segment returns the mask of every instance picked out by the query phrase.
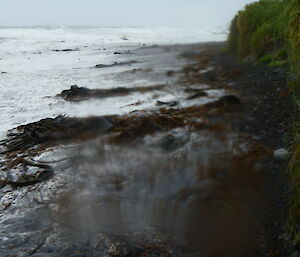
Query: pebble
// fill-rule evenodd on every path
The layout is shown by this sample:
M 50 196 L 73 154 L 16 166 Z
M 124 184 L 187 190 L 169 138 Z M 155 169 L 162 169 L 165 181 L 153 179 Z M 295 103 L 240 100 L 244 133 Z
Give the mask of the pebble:
M 227 86 L 233 87 L 237 85 L 239 83 L 235 82 L 230 82 L 226 84 L 229 85 Z
M 289 152 L 286 149 L 282 148 L 280 149 L 278 149 L 274 151 L 273 155 L 274 159 L 280 161 L 287 160 L 289 156 Z
M 211 108 L 213 109 L 209 110 L 208 115 L 217 115 L 219 113 L 219 109 L 217 108 Z

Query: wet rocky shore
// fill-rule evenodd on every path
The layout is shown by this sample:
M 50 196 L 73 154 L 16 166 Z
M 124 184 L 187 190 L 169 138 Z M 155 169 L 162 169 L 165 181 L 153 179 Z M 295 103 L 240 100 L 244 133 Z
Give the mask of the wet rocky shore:
M 76 104 L 87 103 L 99 99 L 115 98 L 117 103 L 121 97 L 130 99 L 130 111 L 90 117 L 57 116 L 22 125 L 8 131 L 7 137 L 0 142 L 0 222 L 2 228 L 0 234 L 0 256 L 63 256 L 77 257 L 90 256 L 132 257 L 153 256 L 283 256 L 282 230 L 287 210 L 288 193 L 286 176 L 284 172 L 286 158 L 274 158 L 274 151 L 289 147 L 288 129 L 293 120 L 294 111 L 286 85 L 287 71 L 283 68 L 274 68 L 236 62 L 233 57 L 223 52 L 224 43 L 209 43 L 195 45 L 182 45 L 142 48 L 151 57 L 161 55 L 159 68 L 147 67 L 147 63 L 140 68 L 130 67 L 139 63 L 138 57 L 112 64 L 95 64 L 94 69 L 104 70 L 108 68 L 129 68 L 114 77 L 120 81 L 139 81 L 145 77 L 154 79 L 152 85 L 100 89 L 81 85 L 67 85 L 65 90 L 53 97 Z M 173 70 L 169 68 L 169 63 L 178 60 L 178 68 Z

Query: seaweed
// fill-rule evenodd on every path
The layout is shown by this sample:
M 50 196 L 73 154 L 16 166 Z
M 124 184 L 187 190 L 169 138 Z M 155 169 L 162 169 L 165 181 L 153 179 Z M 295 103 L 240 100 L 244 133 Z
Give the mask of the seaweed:
M 0 145 L 5 149 L 0 154 L 8 154 L 19 151 L 26 151 L 31 149 L 32 147 L 48 143 L 53 145 L 73 139 L 82 140 L 88 139 L 107 132 L 112 128 L 112 124 L 109 122 L 109 118 L 105 117 L 74 118 L 62 116 L 57 116 L 59 117 L 43 119 L 39 121 L 20 126 L 8 133 L 8 137 L 0 143 Z
M 135 92 L 144 93 L 157 90 L 161 90 L 166 86 L 164 85 L 158 85 L 143 87 L 131 87 L 133 88 L 120 87 L 108 89 L 90 89 L 83 87 L 78 87 L 77 85 L 73 85 L 70 89 L 66 90 L 64 90 L 59 94 L 57 96 L 62 98 L 67 101 L 79 101 L 86 100 L 92 98 L 100 98 L 115 97 L 126 96 L 132 93 L 137 93 Z

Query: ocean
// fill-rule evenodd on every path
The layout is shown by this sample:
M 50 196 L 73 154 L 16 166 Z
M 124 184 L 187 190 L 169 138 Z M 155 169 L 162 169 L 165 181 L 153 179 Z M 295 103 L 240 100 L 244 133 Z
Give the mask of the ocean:
M 7 28 L 1 27 L 0 32 L 0 116 L 1 122 L 0 137 L 4 136 L 9 129 L 44 118 L 60 115 L 82 116 L 113 114 L 132 111 L 134 107 L 122 108 L 134 102 L 140 100 L 148 104 L 148 108 L 152 103 L 147 100 L 147 95 L 140 96 L 134 95 L 124 98 L 101 99 L 75 103 L 66 102 L 54 96 L 63 90 L 75 85 L 91 88 L 106 88 L 139 86 L 166 83 L 168 79 L 158 74 L 165 70 L 173 70 L 181 67 L 177 60 L 177 53 L 165 55 L 169 60 L 164 60 L 163 68 L 160 59 L 164 58 L 164 53 L 158 50 L 154 54 L 147 52 L 147 48 L 159 45 L 190 44 L 209 41 L 221 41 L 225 39 L 226 35 L 198 29 L 192 29 L 142 28 L 69 28 L 65 27 Z M 129 62 L 134 59 L 136 63 L 132 65 L 100 69 L 95 69 L 96 64 L 112 64 L 116 62 Z M 130 71 L 142 68 L 155 70 L 151 75 L 130 77 Z M 68 49 L 74 51 L 60 51 Z M 141 96 L 144 99 L 136 99 Z

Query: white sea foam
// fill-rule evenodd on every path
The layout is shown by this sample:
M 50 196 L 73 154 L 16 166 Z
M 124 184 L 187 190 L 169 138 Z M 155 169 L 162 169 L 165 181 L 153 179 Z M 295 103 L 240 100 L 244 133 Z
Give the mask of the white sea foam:
M 102 70 L 93 68 L 97 63 L 108 64 L 119 61 L 135 59 L 142 62 L 147 62 L 148 67 L 154 69 L 175 69 L 179 67 L 174 55 L 170 57 L 165 56 L 168 60 L 168 66 L 156 67 L 164 53 L 157 52 L 157 58 L 148 59 L 141 52 L 138 56 L 132 55 L 115 55 L 114 52 L 135 51 L 146 45 L 160 44 L 160 45 L 224 40 L 224 35 L 216 34 L 202 30 L 151 29 L 133 28 L 0 28 L 0 118 L 1 122 L 0 135 L 3 136 L 7 130 L 18 125 L 61 114 L 84 116 L 118 113 L 132 110 L 134 107 L 126 109 L 120 108 L 137 100 L 135 95 L 124 98 L 103 99 L 80 103 L 68 103 L 54 97 L 58 93 L 74 84 L 91 88 L 108 88 L 122 86 L 130 86 L 155 83 L 155 76 L 147 78 L 142 78 L 138 81 L 130 79 L 121 81 L 114 78 L 114 74 L 128 71 L 128 67 L 121 67 Z M 79 51 L 67 52 L 56 52 L 52 50 L 77 49 Z M 142 100 L 149 100 L 146 94 Z M 135 69 L 135 64 L 130 67 Z

